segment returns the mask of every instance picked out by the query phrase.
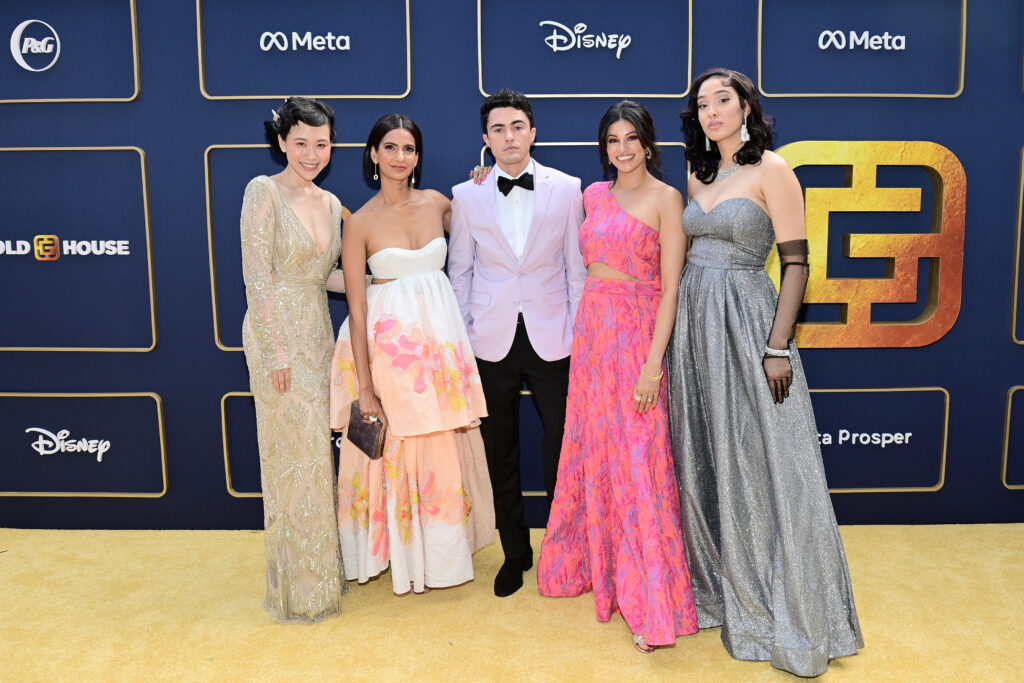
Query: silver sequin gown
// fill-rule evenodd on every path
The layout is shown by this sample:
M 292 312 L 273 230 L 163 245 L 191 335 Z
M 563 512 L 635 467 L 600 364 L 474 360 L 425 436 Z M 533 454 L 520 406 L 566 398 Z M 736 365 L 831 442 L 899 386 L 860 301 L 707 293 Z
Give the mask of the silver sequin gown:
M 853 654 L 863 645 L 845 555 L 828 492 L 807 384 L 796 346 L 791 344 L 793 379 L 789 397 L 780 405 L 774 404 L 762 369 L 762 354 L 773 322 L 777 293 L 763 267 L 775 240 L 771 220 L 761 207 L 747 198 L 724 199 L 707 214 L 692 200 L 684 211 L 684 229 L 693 240 L 680 283 L 677 320 L 669 352 L 670 419 L 688 560 L 700 628 L 722 626 L 722 640 L 732 657 L 743 660 L 770 660 L 772 665 L 804 677 L 824 673 L 829 659 Z
M 329 424 L 329 379 L 334 340 L 325 287 L 340 252 L 341 203 L 332 195 L 333 236 L 324 253 L 318 253 L 311 234 L 291 209 L 276 183 L 264 175 L 250 181 L 245 192 L 241 217 L 242 262 L 248 308 L 243 324 L 243 341 L 256 412 L 264 512 L 267 585 L 264 607 L 280 621 L 316 622 L 341 610 L 341 596 L 345 588 L 337 525 L 334 463 Z M 271 385 L 270 372 L 283 367 L 291 368 L 291 390 L 281 395 Z

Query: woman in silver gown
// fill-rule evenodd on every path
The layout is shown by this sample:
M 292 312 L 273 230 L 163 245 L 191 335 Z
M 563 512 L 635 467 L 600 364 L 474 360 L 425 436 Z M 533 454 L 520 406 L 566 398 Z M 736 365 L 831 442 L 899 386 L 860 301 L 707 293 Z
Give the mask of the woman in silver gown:
M 722 626 L 722 641 L 733 658 L 771 661 L 772 665 L 803 677 L 823 674 L 831 658 L 855 654 L 863 645 L 845 555 L 828 492 L 808 389 L 793 336 L 808 274 L 802 191 L 795 175 L 783 158 L 768 150 L 772 137 L 751 79 L 734 71 L 716 68 L 697 77 L 682 117 L 691 167 L 683 228 L 692 242 L 680 284 L 676 325 L 669 353 L 670 420 L 682 508 L 684 534 L 700 628 Z M 763 267 L 776 240 L 783 271 L 778 295 Z

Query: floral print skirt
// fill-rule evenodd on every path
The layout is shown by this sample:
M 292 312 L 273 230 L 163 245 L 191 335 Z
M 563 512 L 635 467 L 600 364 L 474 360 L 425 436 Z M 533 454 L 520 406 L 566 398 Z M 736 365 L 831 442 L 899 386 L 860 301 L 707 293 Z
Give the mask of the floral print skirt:
M 404 276 L 382 285 L 371 285 L 367 292 L 367 334 L 373 385 L 389 422 L 383 457 L 373 461 L 342 436 L 338 472 L 338 512 L 339 538 L 347 579 L 362 583 L 390 568 L 394 593 L 422 592 L 424 588 L 453 586 L 474 579 L 472 553 L 494 540 L 493 500 L 478 423 L 487 412 L 476 364 L 450 283 L 440 270 Z M 332 367 L 331 390 L 331 428 L 340 431 L 347 429 L 351 404 L 359 395 L 348 319 L 339 331 Z
M 648 645 L 673 644 L 677 635 L 696 633 L 698 628 L 680 521 L 680 506 L 668 431 L 666 383 L 663 379 L 658 404 L 644 414 L 637 413 L 632 394 L 652 339 L 660 293 L 659 283 L 588 278 L 575 322 L 565 428 L 553 504 L 541 550 L 537 575 L 541 595 L 571 597 L 593 590 L 597 620 L 606 621 L 618 611 L 634 634 L 643 635 Z

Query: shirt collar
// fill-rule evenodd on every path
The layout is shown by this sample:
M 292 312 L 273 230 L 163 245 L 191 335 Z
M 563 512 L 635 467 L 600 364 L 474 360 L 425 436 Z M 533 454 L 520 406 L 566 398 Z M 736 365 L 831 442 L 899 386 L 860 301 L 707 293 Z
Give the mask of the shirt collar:
M 530 161 L 525 170 L 518 176 L 512 176 L 501 169 L 496 163 L 494 169 L 497 173 L 497 177 L 505 177 L 515 179 L 526 173 L 535 174 L 535 166 L 532 157 Z

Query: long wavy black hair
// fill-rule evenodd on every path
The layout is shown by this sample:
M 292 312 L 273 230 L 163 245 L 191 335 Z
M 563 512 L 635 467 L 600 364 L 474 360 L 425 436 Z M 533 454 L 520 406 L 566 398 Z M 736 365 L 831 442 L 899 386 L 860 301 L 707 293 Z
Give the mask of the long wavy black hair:
M 686 141 L 686 156 L 697 179 L 706 184 L 712 182 L 717 175 L 721 159 L 718 145 L 712 141 L 710 151 L 705 149 L 707 137 L 703 130 L 698 117 L 697 99 L 701 86 L 710 78 L 722 79 L 725 85 L 732 87 L 749 111 L 746 122 L 750 140 L 742 145 L 733 158 L 739 165 L 759 164 L 764 151 L 772 146 L 774 118 L 763 114 L 755 86 L 749 77 L 739 72 L 723 68 L 713 68 L 699 75 L 691 85 L 689 99 L 686 107 L 680 114 Z

